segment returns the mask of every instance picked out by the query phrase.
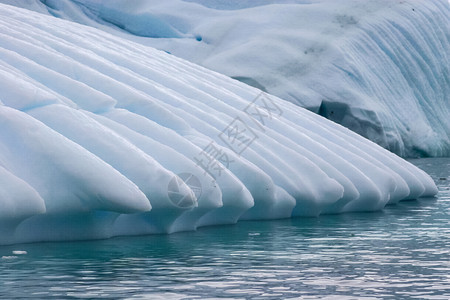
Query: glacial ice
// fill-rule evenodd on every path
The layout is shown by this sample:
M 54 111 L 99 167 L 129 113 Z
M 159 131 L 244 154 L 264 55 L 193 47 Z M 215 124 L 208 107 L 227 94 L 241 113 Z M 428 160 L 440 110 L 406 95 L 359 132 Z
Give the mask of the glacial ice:
M 382 0 L 372 1 L 292 0 L 236 1 L 197 0 L 137 1 L 67 0 L 31 1 L 16 1 L 0 0 L 108 31 L 119 36 L 161 49 L 252 85 L 318 113 L 366 137 L 395 153 L 405 157 L 450 155 L 450 105 L 449 34 L 450 6 L 446 0 L 419 1 L 415 0 L 398 1 Z
M 0 149 L 0 244 L 27 242 L 106 238 L 119 235 L 133 235 L 194 230 L 200 226 L 235 223 L 239 220 L 272 219 L 346 212 L 378 210 L 402 200 L 434 196 L 438 190 L 429 176 L 403 159 L 343 127 L 305 109 L 225 76 L 150 47 L 96 29 L 5 4 L 0 4 Z

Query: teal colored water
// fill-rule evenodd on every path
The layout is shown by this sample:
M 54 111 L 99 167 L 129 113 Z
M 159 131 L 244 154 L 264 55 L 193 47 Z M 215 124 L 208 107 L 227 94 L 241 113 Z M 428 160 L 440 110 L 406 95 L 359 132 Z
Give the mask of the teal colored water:
M 26 244 L 0 247 L 0 299 L 25 298 L 68 299 L 72 298 L 189 299 L 220 298 L 263 298 L 272 299 L 299 298 L 361 299 L 365 297 L 389 299 L 450 299 L 450 158 L 416 159 L 411 162 L 427 171 L 435 180 L 439 188 L 438 198 L 404 202 L 376 213 L 358 213 L 262 222 L 241 222 L 237 225 L 203 228 L 198 231 L 169 235 L 123 238 L 86 242 Z

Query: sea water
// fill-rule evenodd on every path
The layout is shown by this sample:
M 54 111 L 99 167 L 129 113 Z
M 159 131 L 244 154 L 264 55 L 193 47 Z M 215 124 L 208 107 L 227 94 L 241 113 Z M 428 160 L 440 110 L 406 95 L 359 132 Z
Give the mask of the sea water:
M 272 221 L 242 222 L 232 226 L 221 226 L 202 228 L 195 232 L 137 237 L 115 238 L 107 240 L 79 242 L 25 244 L 0 247 L 0 299 L 22 298 L 57 299 L 86 298 L 167 299 L 259 298 L 264 299 L 315 298 L 344 299 L 425 299 L 450 299 L 450 158 L 431 158 L 411 161 L 431 175 L 440 189 L 437 198 L 403 202 L 375 213 L 354 213 Z

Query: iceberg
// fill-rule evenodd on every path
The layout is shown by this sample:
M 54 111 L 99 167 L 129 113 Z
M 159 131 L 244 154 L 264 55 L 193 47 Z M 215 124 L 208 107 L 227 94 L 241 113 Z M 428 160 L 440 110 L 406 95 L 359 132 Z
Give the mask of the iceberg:
M 371 2 L 319 0 L 212 1 L 198 0 L 140 1 L 62 0 L 36 1 L 4 1 L 101 29 L 128 39 L 163 50 L 234 78 L 313 111 L 356 132 L 403 157 L 434 156 L 450 156 L 450 124 L 449 17 L 450 7 L 447 0 L 419 1 L 410 0 L 402 1 L 376 0 Z
M 402 200 L 433 196 L 438 192 L 435 184 L 427 174 L 396 155 L 349 130 L 301 107 L 238 81 L 164 52 L 97 29 L 5 4 L 0 4 L 0 172 L 0 244 L 106 238 L 122 235 L 136 235 L 194 230 L 200 226 L 235 223 L 241 220 L 273 219 L 357 211 L 374 211 Z

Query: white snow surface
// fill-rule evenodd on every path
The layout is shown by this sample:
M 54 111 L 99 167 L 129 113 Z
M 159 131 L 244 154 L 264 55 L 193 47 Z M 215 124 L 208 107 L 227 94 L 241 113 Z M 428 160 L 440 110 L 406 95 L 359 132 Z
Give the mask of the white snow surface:
M 322 115 L 368 138 L 393 152 L 405 157 L 450 155 L 450 74 L 449 70 L 450 6 L 447 0 L 406 0 L 402 1 L 382 0 L 371 1 L 349 0 L 260 0 L 256 1 L 190 0 L 133 0 L 50 0 L 46 1 L 30 0 L 3 1 L 99 28 L 132 40 L 161 49 L 264 90 Z
M 28 242 L 106 238 L 119 235 L 133 235 L 194 230 L 201 225 L 232 224 L 242 219 L 271 219 L 345 212 L 381 210 L 387 204 L 420 197 L 431 197 L 438 192 L 430 176 L 403 159 L 349 130 L 305 109 L 225 76 L 150 47 L 89 27 L 9 5 L 0 4 L 0 163 L 0 244 Z

